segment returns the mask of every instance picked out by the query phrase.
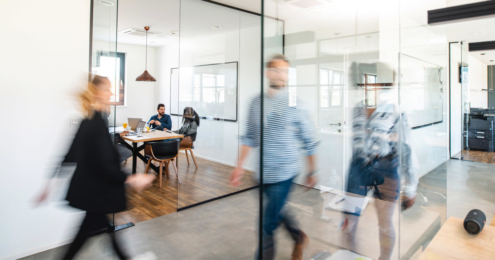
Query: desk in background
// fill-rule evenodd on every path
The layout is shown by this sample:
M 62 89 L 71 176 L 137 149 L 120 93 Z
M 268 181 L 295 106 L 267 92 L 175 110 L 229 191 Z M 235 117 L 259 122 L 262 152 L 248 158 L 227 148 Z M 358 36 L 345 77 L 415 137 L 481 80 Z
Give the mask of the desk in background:
M 495 227 L 485 225 L 484 229 L 479 234 L 475 235 L 468 234 L 464 229 L 463 224 L 463 220 L 451 216 L 445 223 L 435 237 L 420 256 L 420 260 L 453 259 L 453 260 L 482 259 L 495 259 Z

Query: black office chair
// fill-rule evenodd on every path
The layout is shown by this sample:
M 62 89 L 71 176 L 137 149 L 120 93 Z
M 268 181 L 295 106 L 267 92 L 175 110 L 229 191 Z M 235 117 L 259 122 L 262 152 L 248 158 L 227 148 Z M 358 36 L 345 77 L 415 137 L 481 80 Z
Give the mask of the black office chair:
M 170 162 L 173 166 L 179 183 L 181 183 L 180 178 L 178 174 L 178 170 L 174 162 L 177 158 L 179 151 L 180 139 L 175 139 L 165 142 L 147 142 L 145 146 L 145 155 L 149 158 L 145 173 L 148 173 L 150 167 L 151 161 L 158 161 L 160 164 L 159 169 L 159 183 L 160 181 L 159 187 L 162 188 L 163 165 L 165 165 L 167 175 L 168 177 L 168 166 Z

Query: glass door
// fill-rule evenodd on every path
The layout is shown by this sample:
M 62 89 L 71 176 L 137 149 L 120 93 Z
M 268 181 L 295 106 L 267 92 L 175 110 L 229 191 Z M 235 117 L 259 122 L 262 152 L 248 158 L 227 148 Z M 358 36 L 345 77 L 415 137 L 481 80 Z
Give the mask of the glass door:
M 286 246 L 289 241 L 308 238 L 312 244 L 305 253 L 308 258 L 325 259 L 331 255 L 336 259 L 370 258 L 399 259 L 398 230 L 400 203 L 396 175 L 382 182 L 362 179 L 366 168 L 379 162 L 375 157 L 363 159 L 360 155 L 367 144 L 371 118 L 391 118 L 398 115 L 398 70 L 399 38 L 398 17 L 389 13 L 396 13 L 397 3 L 390 1 L 355 1 L 337 2 L 315 1 L 311 3 L 300 1 L 263 1 L 264 23 L 264 98 L 261 109 L 264 123 L 262 140 L 263 158 L 262 171 L 263 205 L 261 246 L 267 248 L 276 247 L 276 258 L 291 254 L 292 247 Z M 274 220 L 272 204 L 285 205 L 287 209 L 281 214 L 288 225 L 289 231 L 299 230 L 305 233 L 292 232 L 290 238 L 279 233 L 272 237 L 276 228 L 268 224 Z M 282 80 L 271 71 L 283 71 L 284 58 L 287 62 L 287 82 L 282 90 L 272 87 Z M 276 196 L 288 180 L 293 183 L 287 199 Z M 274 17 L 283 22 L 283 28 L 275 32 L 269 19 Z M 296 152 L 289 159 L 281 158 L 278 154 L 291 154 L 294 148 L 290 145 L 283 146 L 285 141 L 297 145 Z M 282 38 L 277 49 L 272 45 L 277 37 Z M 384 161 L 390 161 L 395 156 L 389 155 Z M 287 95 L 287 102 L 278 102 Z M 272 132 L 277 132 L 277 138 L 272 138 Z M 269 250 L 264 250 L 263 254 L 270 254 Z M 395 171 L 395 166 L 386 170 Z M 279 187 L 275 193 L 272 187 Z

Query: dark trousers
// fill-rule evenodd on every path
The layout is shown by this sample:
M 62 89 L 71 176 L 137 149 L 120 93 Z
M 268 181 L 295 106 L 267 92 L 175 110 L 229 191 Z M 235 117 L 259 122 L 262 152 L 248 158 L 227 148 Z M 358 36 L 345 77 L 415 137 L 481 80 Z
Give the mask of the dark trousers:
M 290 216 L 288 211 L 284 210 L 285 205 L 292 186 L 292 178 L 288 180 L 276 183 L 262 185 L 266 200 L 263 216 L 263 228 L 262 232 L 263 238 L 263 246 L 262 259 L 267 260 L 273 259 L 275 255 L 275 247 L 274 232 L 282 223 L 296 243 L 302 243 L 301 231 L 298 227 L 296 220 L 291 216 Z
M 86 212 L 86 215 L 74 240 L 70 246 L 68 250 L 63 259 L 73 259 L 77 253 L 81 248 L 89 237 L 91 237 L 91 232 L 93 232 L 105 228 L 109 229 L 111 226 L 106 215 L 107 214 Z M 117 254 L 120 259 L 129 259 L 126 254 L 124 254 L 117 242 L 114 232 L 108 232 L 109 235 L 112 241 L 113 248 Z
M 395 245 L 396 235 L 395 229 L 393 223 L 394 214 L 397 209 L 396 205 L 399 198 L 400 190 L 400 182 L 398 169 L 399 163 L 399 159 L 397 156 L 392 158 L 375 159 L 371 164 L 363 165 L 361 160 L 354 160 L 351 164 L 350 174 L 348 184 L 348 192 L 354 193 L 362 195 L 366 195 L 364 187 L 369 186 L 368 176 L 382 177 L 384 180 L 383 184 L 378 186 L 383 200 L 388 202 L 381 207 L 376 209 L 379 228 L 380 254 L 380 260 L 391 259 L 393 251 Z M 357 217 L 349 216 L 350 219 L 354 219 L 355 223 L 348 233 L 348 241 L 353 249 L 358 250 L 355 248 L 355 236 L 359 218 Z

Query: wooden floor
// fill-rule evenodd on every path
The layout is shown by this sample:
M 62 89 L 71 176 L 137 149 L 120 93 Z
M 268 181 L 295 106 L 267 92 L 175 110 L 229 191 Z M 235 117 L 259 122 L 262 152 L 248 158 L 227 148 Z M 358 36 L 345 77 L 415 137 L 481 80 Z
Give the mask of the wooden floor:
M 136 223 L 172 213 L 177 211 L 177 209 L 191 205 L 231 193 L 257 185 L 252 172 L 246 172 L 243 179 L 241 187 L 232 187 L 229 183 L 229 176 L 233 168 L 229 166 L 196 157 L 199 169 L 196 169 L 191 158 L 189 158 L 191 164 L 189 166 L 184 153 L 179 155 L 179 176 L 182 183 L 179 184 L 172 166 L 170 164 L 169 174 L 169 178 L 164 175 L 161 190 L 159 186 L 158 176 L 154 182 L 152 187 L 140 194 L 128 189 L 128 211 L 115 214 L 115 225 L 120 225 L 129 222 Z M 137 172 L 144 172 L 146 165 L 138 159 L 137 168 Z M 130 173 L 132 165 L 132 158 L 129 158 L 124 167 Z M 156 174 L 151 168 L 149 173 Z
M 495 164 L 495 152 L 478 151 L 474 150 L 463 150 L 462 152 L 463 158 L 464 160 L 468 160 L 470 161 L 484 163 Z

